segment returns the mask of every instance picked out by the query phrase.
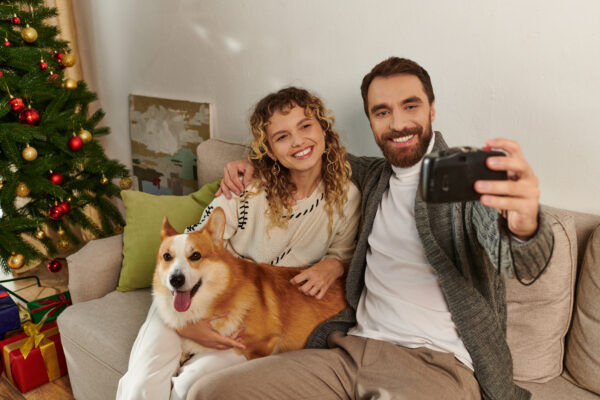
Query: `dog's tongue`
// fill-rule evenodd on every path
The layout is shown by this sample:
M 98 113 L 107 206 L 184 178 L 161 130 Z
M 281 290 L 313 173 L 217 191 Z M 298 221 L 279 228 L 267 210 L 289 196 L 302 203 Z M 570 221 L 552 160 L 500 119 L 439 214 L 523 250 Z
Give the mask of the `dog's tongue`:
M 190 306 L 191 302 L 190 291 L 184 291 L 186 292 L 179 291 L 175 291 L 174 294 L 174 308 L 179 312 L 183 312 L 187 311 Z

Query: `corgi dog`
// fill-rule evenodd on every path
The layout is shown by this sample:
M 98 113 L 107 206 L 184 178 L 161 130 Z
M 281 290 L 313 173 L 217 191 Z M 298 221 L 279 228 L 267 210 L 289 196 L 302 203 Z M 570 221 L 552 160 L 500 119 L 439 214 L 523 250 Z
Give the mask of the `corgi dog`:
M 225 316 L 211 322 L 214 329 L 224 336 L 230 336 L 240 328 L 244 327 L 243 342 L 245 350 L 235 349 L 251 359 L 281 352 L 300 349 L 305 346 L 310 335 L 317 326 L 343 310 L 346 306 L 342 280 L 338 279 L 333 283 L 321 300 L 302 294 L 289 280 L 307 267 L 282 267 L 254 262 L 237 257 L 223 247 L 223 236 L 225 225 L 225 215 L 222 209 L 217 207 L 201 230 L 180 235 L 169 223 L 165 216 L 161 232 L 161 239 L 153 281 L 153 298 L 160 316 L 167 326 L 177 329 L 189 323 L 219 315 Z M 208 350 L 192 340 L 183 339 L 183 354 L 194 354 Z

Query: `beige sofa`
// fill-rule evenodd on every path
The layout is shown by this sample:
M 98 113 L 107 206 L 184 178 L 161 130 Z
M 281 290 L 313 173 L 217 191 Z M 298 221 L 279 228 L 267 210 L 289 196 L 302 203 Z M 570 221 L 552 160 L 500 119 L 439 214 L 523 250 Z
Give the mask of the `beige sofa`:
M 118 381 L 127 369 L 129 353 L 139 328 L 143 322 L 151 302 L 150 288 L 122 293 L 116 290 L 122 259 L 122 235 L 91 241 L 76 253 L 68 257 L 69 284 L 73 305 L 65 310 L 58 319 L 74 397 L 81 400 L 114 399 Z M 598 395 L 574 385 L 564 369 L 565 336 L 572 326 L 572 311 L 575 307 L 575 281 L 589 235 L 600 222 L 600 216 L 548 208 L 544 210 L 551 216 L 557 239 L 552 259 L 548 268 L 546 282 L 526 288 L 507 281 L 508 313 L 508 339 L 515 361 L 515 377 L 529 381 L 518 383 L 534 393 L 534 399 L 600 399 Z M 212 139 L 198 146 L 198 184 L 203 185 L 221 177 L 224 164 L 230 160 L 242 158 L 245 153 L 245 146 Z M 600 336 L 600 330 L 584 332 L 584 336 Z M 569 364 L 578 365 L 577 359 Z M 600 248 L 600 239 L 595 242 Z

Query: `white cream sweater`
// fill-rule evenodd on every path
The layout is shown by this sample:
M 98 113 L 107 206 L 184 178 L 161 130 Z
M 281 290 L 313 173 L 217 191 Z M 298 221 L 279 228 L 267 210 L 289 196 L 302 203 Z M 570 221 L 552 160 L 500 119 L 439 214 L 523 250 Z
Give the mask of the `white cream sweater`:
M 349 183 L 348 199 L 344 207 L 344 216 L 334 213 L 332 234 L 329 236 L 329 222 L 325 207 L 323 191 L 324 187 L 321 182 L 310 196 L 295 203 L 286 228 L 274 227 L 267 231 L 270 221 L 267 214 L 268 206 L 265 191 L 260 191 L 244 200 L 242 196 L 234 196 L 229 200 L 224 196 L 216 197 L 206 208 L 199 222 L 187 228 L 186 232 L 198 230 L 205 224 L 212 211 L 217 207 L 222 207 L 226 216 L 226 223 L 224 238 L 226 248 L 241 257 L 259 262 L 282 266 L 301 266 L 312 265 L 326 258 L 334 257 L 345 264 L 350 262 L 355 248 L 356 235 L 360 218 L 360 193 L 353 183 Z M 248 185 L 248 191 L 256 191 L 256 186 Z

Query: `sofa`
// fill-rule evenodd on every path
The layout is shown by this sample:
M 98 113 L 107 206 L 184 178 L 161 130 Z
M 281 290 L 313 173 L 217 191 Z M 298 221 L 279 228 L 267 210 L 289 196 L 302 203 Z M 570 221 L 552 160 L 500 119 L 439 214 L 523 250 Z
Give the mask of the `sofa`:
M 507 339 L 513 355 L 515 379 L 519 385 L 531 391 L 534 399 L 600 399 L 600 313 L 594 299 L 600 296 L 600 216 L 543 206 L 543 212 L 549 216 L 555 235 L 555 244 L 551 260 L 542 278 L 528 288 L 512 280 L 506 280 L 507 294 Z M 67 258 L 69 273 L 69 288 L 73 304 L 58 317 L 58 324 L 66 357 L 72 390 L 75 398 L 85 400 L 114 399 L 119 379 L 127 370 L 130 350 L 151 303 L 151 288 L 123 291 L 117 290 L 123 258 L 123 234 L 92 241 Z M 211 138 L 197 147 L 197 172 L 199 188 L 221 177 L 226 162 L 245 157 L 247 146 Z

